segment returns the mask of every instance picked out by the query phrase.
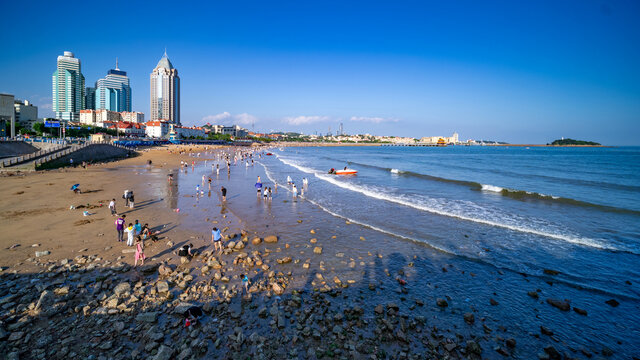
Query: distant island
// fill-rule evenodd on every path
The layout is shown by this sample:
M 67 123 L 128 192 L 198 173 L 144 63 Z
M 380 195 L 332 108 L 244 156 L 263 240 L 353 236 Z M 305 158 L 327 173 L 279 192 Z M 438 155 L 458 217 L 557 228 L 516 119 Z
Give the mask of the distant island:
M 563 139 L 565 138 L 561 139 L 558 139 L 547 145 L 564 146 L 570 145 L 587 146 L 600 146 L 601 144 L 599 143 L 588 141 L 569 139 L 571 138 Z

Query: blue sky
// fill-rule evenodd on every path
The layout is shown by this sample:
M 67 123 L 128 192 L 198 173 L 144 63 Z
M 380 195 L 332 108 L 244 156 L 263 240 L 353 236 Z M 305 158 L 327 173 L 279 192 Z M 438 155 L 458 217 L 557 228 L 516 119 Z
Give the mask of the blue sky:
M 17 14 L 0 23 L 0 90 L 35 102 L 40 108 L 40 116 L 51 116 L 51 78 L 57 56 L 67 49 L 80 58 L 88 87 L 114 67 L 116 56 L 132 81 L 133 109 L 149 114 L 149 75 L 166 49 L 181 78 L 182 120 L 187 126 L 207 122 L 236 123 L 260 131 L 281 130 L 324 133 L 336 130 L 341 122 L 348 133 L 365 133 L 415 137 L 445 135 L 457 131 L 463 139 L 492 139 L 518 143 L 545 143 L 564 136 L 615 145 L 640 145 L 640 2 L 636 1 L 337 1 L 275 1 L 149 2 L 37 2 L 2 2 L 3 13 Z

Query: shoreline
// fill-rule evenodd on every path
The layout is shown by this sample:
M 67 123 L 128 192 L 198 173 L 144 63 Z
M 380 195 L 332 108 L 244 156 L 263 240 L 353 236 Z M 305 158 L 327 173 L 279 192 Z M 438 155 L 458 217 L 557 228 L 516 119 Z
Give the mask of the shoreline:
M 21 358 L 44 354 L 50 358 L 97 355 L 133 358 L 225 358 L 237 355 L 261 357 L 343 358 L 364 357 L 420 358 L 431 357 L 501 358 L 507 355 L 524 356 L 542 353 L 552 358 L 566 350 L 566 345 L 546 341 L 547 334 L 537 343 L 550 343 L 545 347 L 522 343 L 526 329 L 513 329 L 506 317 L 498 318 L 480 304 L 465 305 L 461 300 L 448 297 L 446 288 L 469 276 L 458 271 L 450 257 L 439 254 L 429 257 L 404 254 L 372 247 L 373 231 L 340 221 L 354 233 L 352 243 L 362 247 L 357 253 L 345 251 L 346 239 L 333 240 L 335 231 L 313 212 L 272 221 L 281 227 L 268 229 L 269 221 L 249 223 L 230 210 L 235 207 L 245 207 L 246 199 L 239 203 L 230 195 L 228 208 L 221 206 L 219 215 L 212 215 L 219 208 L 215 198 L 180 213 L 171 210 L 181 203 L 190 208 L 195 200 L 187 193 L 168 196 L 166 175 L 180 159 L 199 162 L 204 160 L 177 154 L 162 156 L 162 149 L 142 151 L 142 156 L 85 169 L 46 171 L 51 180 L 39 179 L 43 172 L 2 179 L 3 228 L 11 230 L 3 242 L 0 266 L 10 266 L 0 273 L 2 305 L 12 310 L 3 313 L 0 333 L 6 330 L 5 354 L 19 353 Z M 78 210 L 67 210 L 65 201 L 89 200 L 89 204 L 121 194 L 125 187 L 133 188 L 140 206 L 130 213 L 159 228 L 166 238 L 149 246 L 148 261 L 143 269 L 132 270 L 133 254 L 119 251 L 126 248 L 113 240 L 115 230 L 106 208 L 89 209 L 101 213 L 84 218 Z M 222 256 L 210 253 L 208 233 L 194 231 L 200 206 L 210 223 L 228 226 L 227 245 L 234 243 Z M 40 320 L 61 324 L 71 335 L 62 338 L 62 346 L 49 340 L 49 352 L 37 343 L 35 347 L 28 339 L 52 337 Z M 187 303 L 201 305 L 207 316 L 196 328 L 184 329 L 179 312 Z M 186 263 L 171 251 L 187 240 L 202 250 L 200 255 Z M 483 275 L 480 266 L 475 274 L 496 281 L 493 288 L 498 293 L 508 285 L 497 280 L 520 276 L 495 269 Z M 422 299 L 414 295 L 426 270 L 431 278 L 433 295 Z M 80 177 L 91 191 L 73 198 L 65 183 Z M 251 274 L 250 300 L 241 296 L 240 272 Z M 297 239 L 286 236 L 284 220 L 307 236 Z M 245 187 L 235 176 L 247 170 L 235 166 L 228 181 Z M 94 345 L 76 348 L 67 345 L 69 338 Z M 576 356 L 609 351 L 576 348 Z M 181 183 L 199 179 L 192 169 Z M 50 250 L 51 254 L 35 259 L 33 251 Z M 202 151 L 203 146 L 175 146 L 174 150 L 191 148 Z M 42 210 L 47 208 L 56 218 L 50 222 Z M 289 205 L 275 198 L 274 209 Z M 559 310 L 545 304 L 542 312 Z M 73 221 L 96 220 L 78 226 Z M 147 159 L 154 159 L 151 166 L 145 165 Z M 24 190 L 9 190 L 21 185 Z M 11 221 L 4 216 L 12 211 Z M 498 299 L 508 305 L 508 298 Z M 553 290 L 544 288 L 541 295 Z M 51 313 L 45 304 L 58 312 Z

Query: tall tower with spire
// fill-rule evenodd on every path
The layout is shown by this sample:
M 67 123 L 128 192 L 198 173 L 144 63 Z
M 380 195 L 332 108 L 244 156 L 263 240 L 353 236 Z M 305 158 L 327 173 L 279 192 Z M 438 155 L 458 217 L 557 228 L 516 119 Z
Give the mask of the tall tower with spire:
M 165 48 L 165 53 L 152 72 L 150 76 L 150 121 L 164 120 L 177 125 L 181 125 L 180 118 L 180 79 L 178 75 L 178 70 L 174 68 L 168 57 Z
M 125 111 L 130 112 L 132 100 L 130 82 L 126 72 L 119 69 L 118 57 L 116 63 L 115 69 L 109 70 L 106 77 L 97 81 L 95 87 L 95 94 L 91 100 L 87 96 L 88 101 L 94 100 L 94 107 L 90 107 L 88 103 L 86 108 L 99 109 L 104 109 L 117 112 Z M 93 91 L 87 88 L 87 94 L 91 94 Z

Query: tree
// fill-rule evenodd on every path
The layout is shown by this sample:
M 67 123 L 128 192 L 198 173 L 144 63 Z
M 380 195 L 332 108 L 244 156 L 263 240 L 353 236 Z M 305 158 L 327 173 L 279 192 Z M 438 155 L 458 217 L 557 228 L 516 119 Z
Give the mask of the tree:
M 37 134 L 39 136 L 47 132 L 43 122 L 38 122 L 33 125 L 33 128 Z

